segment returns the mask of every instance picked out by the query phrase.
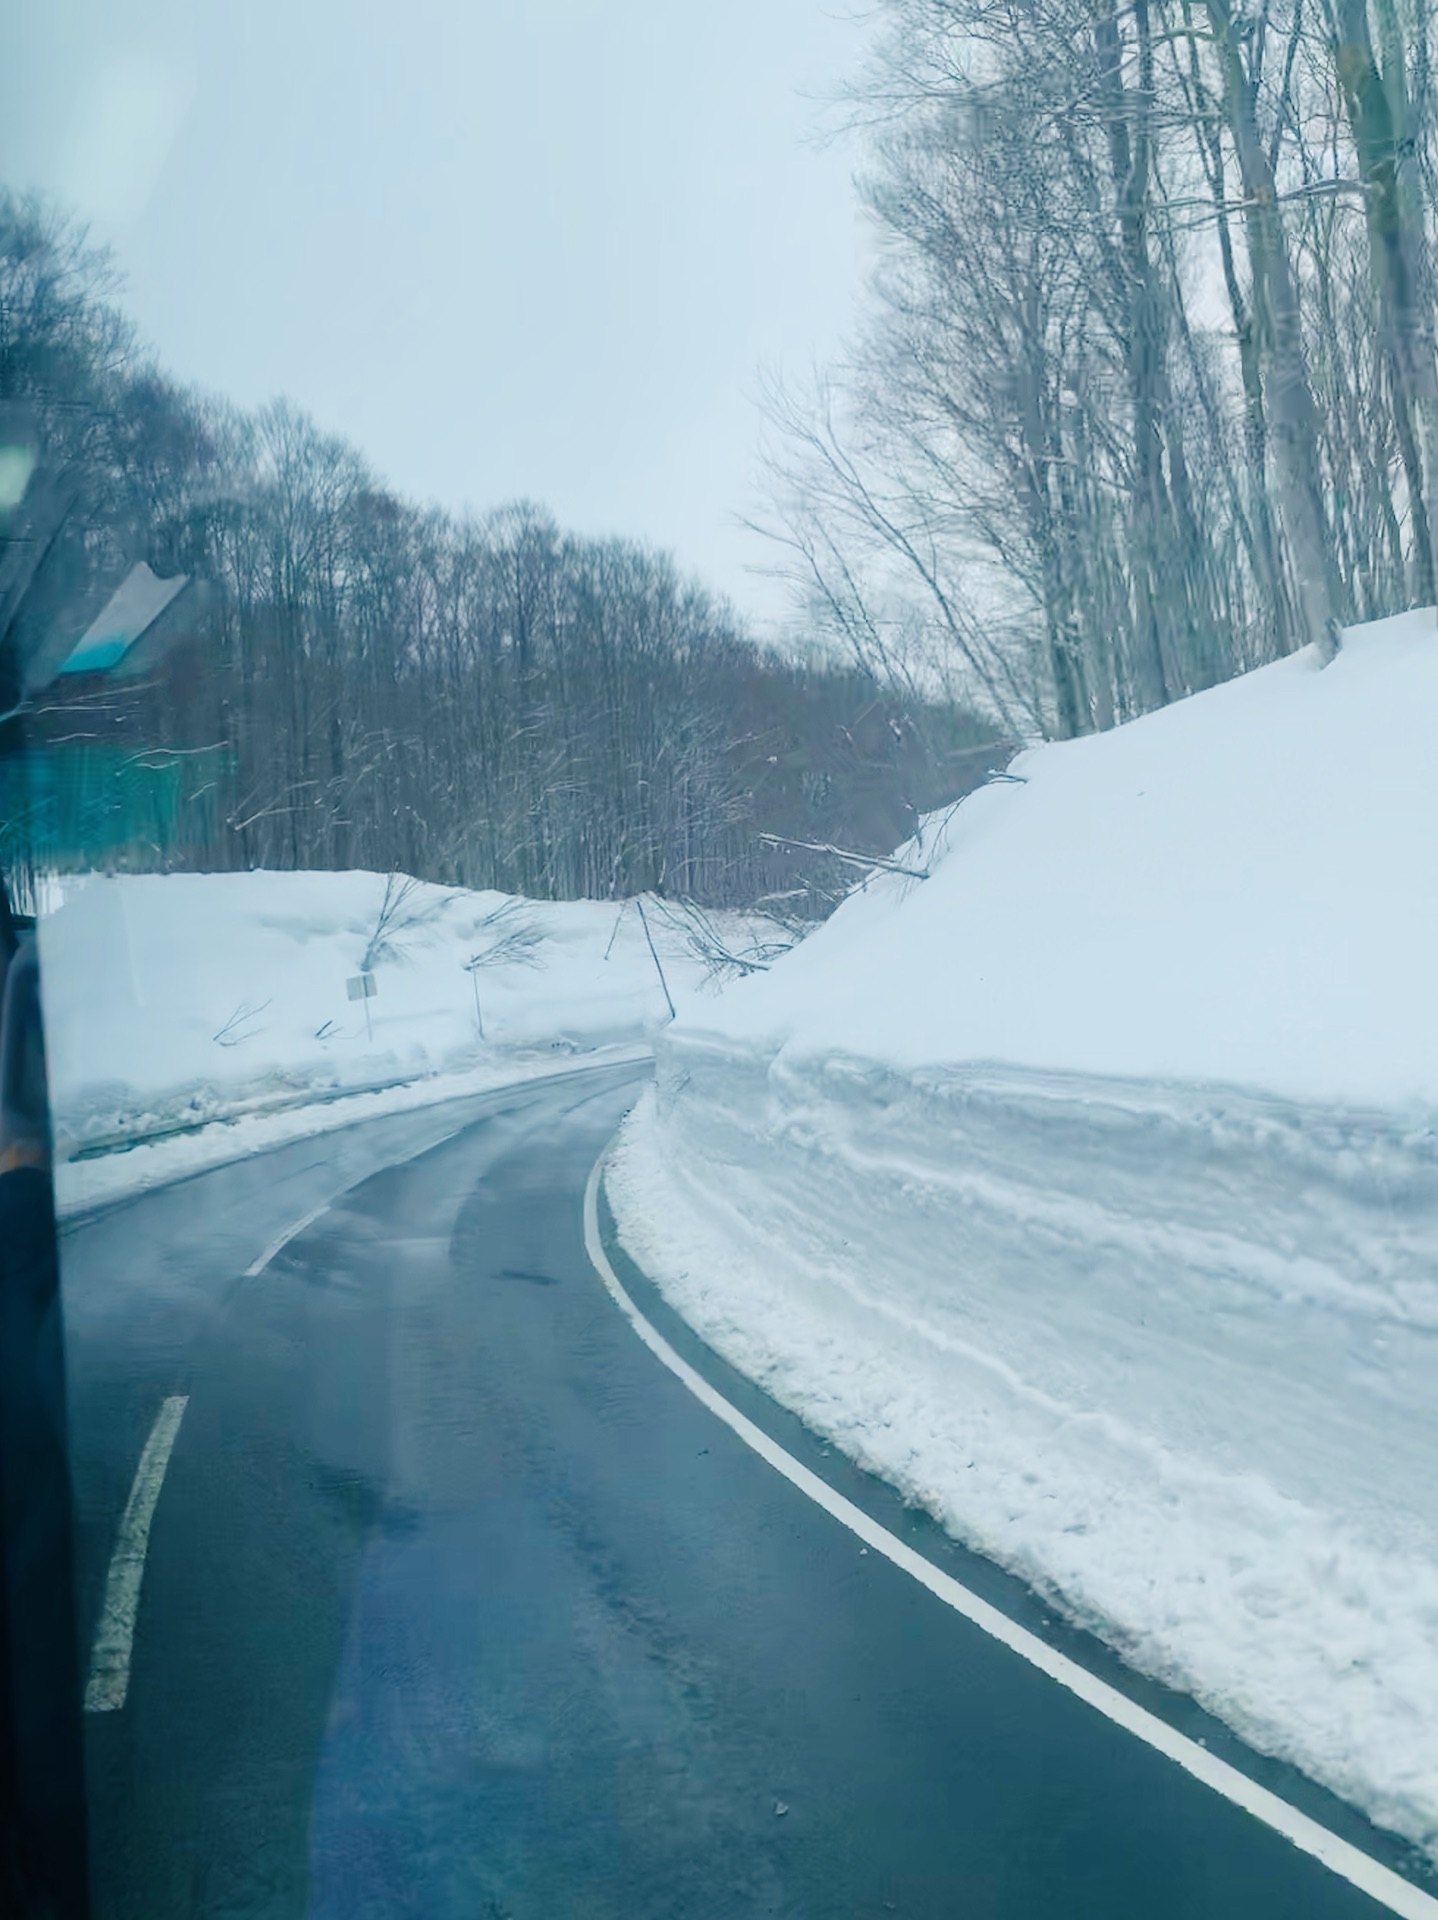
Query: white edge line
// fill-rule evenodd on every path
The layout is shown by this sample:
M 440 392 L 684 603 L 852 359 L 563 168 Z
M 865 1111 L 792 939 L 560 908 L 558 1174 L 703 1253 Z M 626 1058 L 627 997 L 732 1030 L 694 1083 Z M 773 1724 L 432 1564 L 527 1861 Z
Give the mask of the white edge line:
M 84 1705 L 86 1712 L 114 1711 L 124 1706 L 128 1688 L 132 1648 L 151 1523 L 188 1397 L 184 1395 L 164 1399 L 143 1450 L 120 1525 L 108 1573 L 101 1615 L 94 1641 Z
M 803 1465 L 739 1411 L 686 1362 L 642 1314 L 615 1273 L 602 1244 L 598 1220 L 598 1194 L 608 1149 L 591 1170 L 584 1197 L 584 1233 L 587 1252 L 606 1288 L 646 1346 L 713 1413 L 749 1447 L 824 1510 L 970 1622 L 1229 1801 L 1245 1810 L 1387 1909 L 1407 1920 L 1438 1920 L 1438 1899 L 1298 1810 L 1006 1616 L 896 1537 Z

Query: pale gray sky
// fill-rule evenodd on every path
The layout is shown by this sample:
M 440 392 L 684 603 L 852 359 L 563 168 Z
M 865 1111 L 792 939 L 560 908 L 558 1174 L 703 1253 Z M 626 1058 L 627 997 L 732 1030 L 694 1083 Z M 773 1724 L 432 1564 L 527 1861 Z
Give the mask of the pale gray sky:
M 359 445 L 394 486 L 457 508 L 532 495 L 582 531 L 628 533 L 661 543 L 755 613 L 774 607 L 775 589 L 745 572 L 763 548 L 729 521 L 751 502 L 757 365 L 781 362 L 797 372 L 834 354 L 852 323 L 865 239 L 850 187 L 853 153 L 812 137 L 833 118 L 823 105 L 861 55 L 866 29 L 842 0 L 245 0 L 21 0 L 0 81 L 0 170 L 10 185 L 41 188 L 76 207 L 115 248 L 128 282 L 126 304 L 171 371 L 251 404 L 283 392 Z

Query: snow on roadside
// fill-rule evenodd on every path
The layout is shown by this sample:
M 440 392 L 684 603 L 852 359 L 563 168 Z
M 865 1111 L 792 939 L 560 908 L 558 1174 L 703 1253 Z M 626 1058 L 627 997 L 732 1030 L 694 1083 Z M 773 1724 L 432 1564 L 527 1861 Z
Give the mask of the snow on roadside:
M 375 873 L 250 873 L 118 877 L 63 882 L 41 921 L 40 938 L 60 1206 L 72 1211 L 242 1152 L 363 1117 L 527 1077 L 555 1062 L 645 1041 L 669 1015 L 664 991 L 692 991 L 706 979 L 705 965 L 661 912 L 648 915 L 658 966 L 636 907 L 593 902 L 547 903 L 410 883 L 377 952 L 371 952 L 388 882 Z M 719 917 L 725 935 L 742 948 L 758 923 L 733 915 Z M 367 1001 L 348 997 L 368 952 L 375 992 Z
M 1438 939 L 1438 641 L 1431 612 L 1357 632 L 1324 674 L 1300 656 L 1097 739 L 1031 752 L 951 818 L 929 881 L 876 880 L 767 975 L 687 1005 L 658 1044 L 658 1081 L 629 1121 L 607 1185 L 625 1245 L 705 1337 L 808 1421 L 1117 1646 L 1137 1666 L 1191 1692 L 1235 1727 L 1438 1855 L 1438 1036 L 1430 976 Z M 934 851 L 935 821 L 905 864 Z
M 650 1060 L 649 1047 L 614 1045 L 585 1051 L 581 1056 L 500 1056 L 482 1067 L 296 1105 L 279 1112 L 252 1112 L 214 1119 L 193 1131 L 118 1149 L 97 1157 L 57 1162 L 55 1172 L 57 1213 L 64 1220 L 226 1163 L 297 1140 L 384 1115 L 431 1107 L 500 1088 L 573 1072 L 578 1065 L 616 1065 Z

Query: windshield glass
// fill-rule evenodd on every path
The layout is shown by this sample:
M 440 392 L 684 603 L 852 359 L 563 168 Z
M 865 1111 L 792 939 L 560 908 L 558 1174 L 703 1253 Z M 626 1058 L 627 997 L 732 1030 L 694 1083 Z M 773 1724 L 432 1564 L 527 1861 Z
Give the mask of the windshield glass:
M 707 14 L 655 0 L 425 0 L 416 8 L 22 0 L 0 66 L 0 1599 L 0 1910 L 55 1920 L 689 1916 L 1438 1916 L 1438 1033 L 1430 976 L 1438 938 L 1438 361 L 1434 19 L 1416 0 L 745 1 Z

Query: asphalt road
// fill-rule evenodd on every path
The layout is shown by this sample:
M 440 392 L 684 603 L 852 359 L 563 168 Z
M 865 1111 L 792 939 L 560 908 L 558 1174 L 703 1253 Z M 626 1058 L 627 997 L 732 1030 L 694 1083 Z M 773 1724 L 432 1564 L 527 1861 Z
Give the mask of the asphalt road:
M 169 1396 L 189 1396 L 154 1517 L 125 1706 L 87 1717 L 96 1907 L 103 1920 L 171 1920 L 171 1916 L 583 1920 L 1103 1916 L 1103 1920 L 1373 1920 L 1383 1909 L 981 1633 L 781 1478 L 663 1368 L 614 1306 L 585 1255 L 580 1204 L 591 1164 L 636 1090 L 632 1068 L 539 1084 L 298 1144 L 161 1191 L 68 1233 L 63 1248 L 83 1621 L 97 1619 L 119 1518 L 155 1415 Z M 727 1395 L 864 1509 L 1086 1662 L 1107 1659 L 823 1447 L 697 1345 L 627 1267 L 639 1303 Z M 1402 1857 L 1349 1810 L 1227 1742 L 1239 1762 L 1390 1862 Z M 1222 1746 L 1227 1737 L 1190 1706 L 1123 1679 L 1145 1701 Z M 333 1201 L 256 1276 L 243 1273 L 290 1222 Z

